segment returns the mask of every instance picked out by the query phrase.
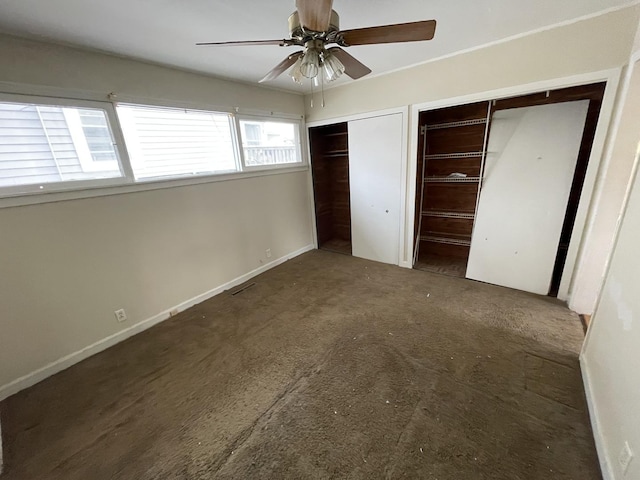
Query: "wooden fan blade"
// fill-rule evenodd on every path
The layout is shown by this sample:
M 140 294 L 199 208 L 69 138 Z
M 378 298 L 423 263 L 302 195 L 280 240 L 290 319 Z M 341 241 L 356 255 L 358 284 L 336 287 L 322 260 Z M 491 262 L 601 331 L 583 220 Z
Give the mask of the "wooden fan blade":
M 196 45 L 201 46 L 246 46 L 267 45 L 271 45 L 288 46 L 292 44 L 290 40 L 283 39 L 281 40 L 266 40 L 244 41 L 236 41 L 216 42 L 196 43 Z
M 298 11 L 300 23 L 305 29 L 320 32 L 324 32 L 328 29 L 331 17 L 332 9 L 332 0 L 296 0 L 296 7 Z
M 299 57 L 303 55 L 304 51 L 300 51 L 292 54 L 287 57 L 277 65 L 266 75 L 258 82 L 261 83 L 275 79 L 295 63 Z
M 388 43 L 420 41 L 430 40 L 434 37 L 436 25 L 436 20 L 423 21 L 372 27 L 348 30 L 340 32 L 346 46 Z
M 353 79 L 358 79 L 372 72 L 370 69 L 340 47 L 333 47 L 328 49 L 329 52 L 342 62 L 345 67 L 345 73 Z

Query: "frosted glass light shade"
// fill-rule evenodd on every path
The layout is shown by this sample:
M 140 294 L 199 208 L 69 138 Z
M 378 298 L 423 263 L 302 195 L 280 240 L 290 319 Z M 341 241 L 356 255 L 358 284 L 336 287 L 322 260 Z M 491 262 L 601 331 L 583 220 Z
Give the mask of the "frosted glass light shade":
M 308 78 L 312 78 L 318 75 L 320 65 L 320 61 L 319 52 L 314 49 L 307 49 L 302 59 L 300 67 L 301 72 L 303 76 Z
M 325 77 L 325 79 L 329 82 L 333 81 L 340 77 L 345 71 L 345 67 L 340 60 L 329 52 L 325 52 L 323 56 L 323 63 L 322 65 Z
M 293 81 L 297 83 L 302 84 L 303 76 L 301 69 L 302 57 L 301 58 L 300 56 L 294 64 L 289 74 L 293 80 Z

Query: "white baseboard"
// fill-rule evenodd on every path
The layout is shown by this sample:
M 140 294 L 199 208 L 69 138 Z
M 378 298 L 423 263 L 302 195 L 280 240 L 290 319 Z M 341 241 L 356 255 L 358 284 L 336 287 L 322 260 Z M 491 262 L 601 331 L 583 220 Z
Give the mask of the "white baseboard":
M 65 356 L 11 382 L 0 387 L 0 401 L 49 377 L 83 360 L 108 348 L 159 323 L 171 317 L 170 312 L 182 311 L 206 300 L 224 291 L 239 285 L 256 276 L 289 260 L 315 248 L 312 244 L 302 248 L 277 259 L 221 285 L 177 305 L 169 308 L 149 318 L 94 343 L 80 350 Z
M 588 408 L 591 425 L 599 461 L 602 474 L 604 480 L 616 480 L 611 468 L 604 444 L 604 441 L 600 431 L 600 424 L 598 418 L 597 409 L 595 404 L 586 360 L 582 354 L 580 356 L 580 362 L 583 381 Z

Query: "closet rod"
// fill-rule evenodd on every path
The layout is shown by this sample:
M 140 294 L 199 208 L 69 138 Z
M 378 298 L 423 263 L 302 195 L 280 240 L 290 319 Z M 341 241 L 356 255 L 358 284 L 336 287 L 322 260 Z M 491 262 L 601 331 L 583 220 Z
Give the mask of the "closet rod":
M 428 236 L 421 236 L 419 240 L 438 243 L 454 245 L 463 246 L 470 246 L 470 240 L 464 240 L 456 238 L 452 238 L 435 236 L 431 236 L 427 235 Z
M 468 158 L 483 157 L 483 151 L 477 151 L 475 152 L 465 152 L 445 154 L 437 154 L 425 155 L 425 159 L 429 159 L 433 160 L 438 159 L 453 159 Z
M 457 177 L 441 176 L 443 177 L 435 176 L 430 177 L 426 177 L 424 181 L 428 183 L 476 183 L 480 181 L 480 177 L 476 176 L 464 177 Z
M 475 216 L 474 213 L 466 213 L 450 211 L 425 211 L 421 213 L 423 216 L 443 218 L 464 219 L 474 219 Z

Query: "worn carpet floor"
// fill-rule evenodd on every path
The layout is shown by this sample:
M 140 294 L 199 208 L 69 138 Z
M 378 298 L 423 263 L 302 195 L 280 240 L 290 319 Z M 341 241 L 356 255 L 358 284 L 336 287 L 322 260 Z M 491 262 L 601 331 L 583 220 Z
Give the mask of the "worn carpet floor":
M 445 480 L 600 479 L 577 358 L 583 335 L 580 319 L 555 300 L 462 279 L 394 267 L 322 251 L 313 250 L 253 279 L 255 285 L 234 296 L 225 292 L 0 403 L 5 448 L 6 480 L 27 479 L 93 480 L 110 479 L 358 479 L 399 478 Z

